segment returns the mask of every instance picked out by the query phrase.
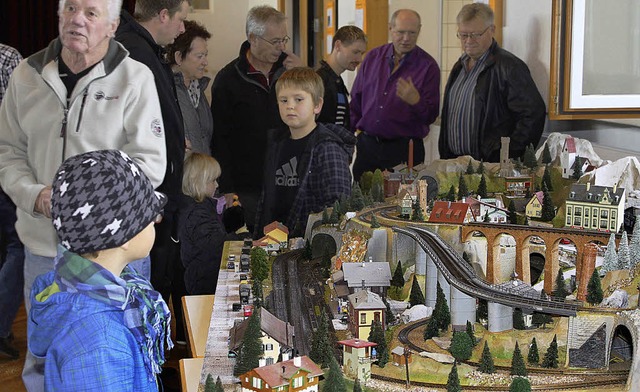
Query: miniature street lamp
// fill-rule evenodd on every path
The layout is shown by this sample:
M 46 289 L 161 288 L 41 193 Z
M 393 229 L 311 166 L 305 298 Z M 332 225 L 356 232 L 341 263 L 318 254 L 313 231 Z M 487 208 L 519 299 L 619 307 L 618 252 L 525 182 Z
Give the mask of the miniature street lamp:
M 403 354 L 405 359 L 406 377 L 406 386 L 407 390 L 410 386 L 409 369 L 409 359 L 411 356 L 411 352 L 408 346 L 409 345 L 405 345 Z

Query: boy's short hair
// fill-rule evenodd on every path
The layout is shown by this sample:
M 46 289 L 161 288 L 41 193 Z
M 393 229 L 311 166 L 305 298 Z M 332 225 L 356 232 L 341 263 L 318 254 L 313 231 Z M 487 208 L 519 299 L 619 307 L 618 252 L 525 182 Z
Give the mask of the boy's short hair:
M 231 206 L 224 210 L 222 218 L 226 233 L 234 233 L 245 225 L 244 212 L 244 208 L 241 206 Z
M 281 89 L 287 87 L 300 89 L 310 94 L 313 100 L 314 105 L 319 104 L 324 95 L 324 86 L 321 77 L 312 69 L 308 67 L 296 67 L 284 72 L 276 82 L 276 96 L 280 93 Z
M 99 150 L 76 155 L 65 160 L 56 173 L 52 186 L 51 209 L 53 224 L 62 245 L 69 250 L 78 254 L 89 254 L 121 246 L 133 238 L 157 218 L 166 203 L 166 196 L 155 191 L 149 179 L 136 163 L 124 152 L 116 150 Z
M 347 26 L 340 27 L 336 33 L 333 37 L 332 44 L 332 50 L 334 49 L 337 41 L 340 41 L 344 46 L 348 46 L 352 44 L 356 41 L 361 40 L 367 43 L 367 37 L 362 29 L 356 26 L 352 25 L 345 25 Z
M 196 152 L 192 152 L 186 156 L 184 163 L 183 173 L 182 192 L 186 195 L 191 197 L 198 202 L 200 202 L 213 195 L 207 194 L 206 189 L 208 184 L 220 177 L 221 171 L 221 167 L 216 159 L 206 154 Z

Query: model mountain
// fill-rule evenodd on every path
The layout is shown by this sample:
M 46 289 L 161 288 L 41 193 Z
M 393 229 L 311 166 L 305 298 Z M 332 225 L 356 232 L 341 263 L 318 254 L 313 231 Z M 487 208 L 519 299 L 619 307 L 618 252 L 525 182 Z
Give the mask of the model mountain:
M 556 132 L 552 132 L 547 138 L 545 142 L 536 152 L 536 157 L 540 158 L 543 152 L 545 144 L 549 145 L 549 149 L 552 160 L 558 159 L 558 161 L 567 138 L 571 138 L 572 136 Z M 598 167 L 605 162 L 594 152 L 591 142 L 585 139 L 573 137 L 576 151 L 576 155 L 584 158 L 588 158 L 593 166 Z
M 628 194 L 636 190 L 640 190 L 640 162 L 636 156 L 628 156 L 613 162 L 606 163 L 593 171 L 587 173 L 581 178 L 580 182 L 584 182 L 586 179 L 594 185 L 605 186 L 612 186 L 616 184 L 620 187 L 624 188 Z

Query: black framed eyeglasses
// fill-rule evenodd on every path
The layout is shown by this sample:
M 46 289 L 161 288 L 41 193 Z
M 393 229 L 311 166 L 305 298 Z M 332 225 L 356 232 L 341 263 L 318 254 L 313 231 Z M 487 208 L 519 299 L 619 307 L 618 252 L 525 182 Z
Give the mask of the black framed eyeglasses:
M 456 34 L 459 39 L 463 41 L 468 39 L 471 38 L 472 40 L 476 40 L 486 33 L 485 32 L 492 26 L 488 26 L 485 30 L 480 33 L 465 33 L 457 32 Z

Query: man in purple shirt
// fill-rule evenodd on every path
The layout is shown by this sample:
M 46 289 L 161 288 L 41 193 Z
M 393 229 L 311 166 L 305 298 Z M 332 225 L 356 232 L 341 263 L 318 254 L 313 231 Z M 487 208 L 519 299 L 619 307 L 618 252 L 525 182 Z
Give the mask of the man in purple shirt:
M 439 111 L 440 70 L 435 60 L 426 52 L 416 45 L 421 26 L 419 14 L 413 10 L 401 9 L 393 13 L 389 25 L 392 42 L 371 50 L 361 65 L 352 88 L 351 113 L 351 126 L 354 131 L 360 131 L 357 143 L 357 153 L 353 168 L 353 177 L 357 182 L 363 172 L 378 169 L 389 169 L 408 160 L 410 140 L 414 140 L 413 147 L 414 162 L 418 163 L 424 160 L 424 149 L 423 138 L 429 133 L 429 126 L 437 118 Z

